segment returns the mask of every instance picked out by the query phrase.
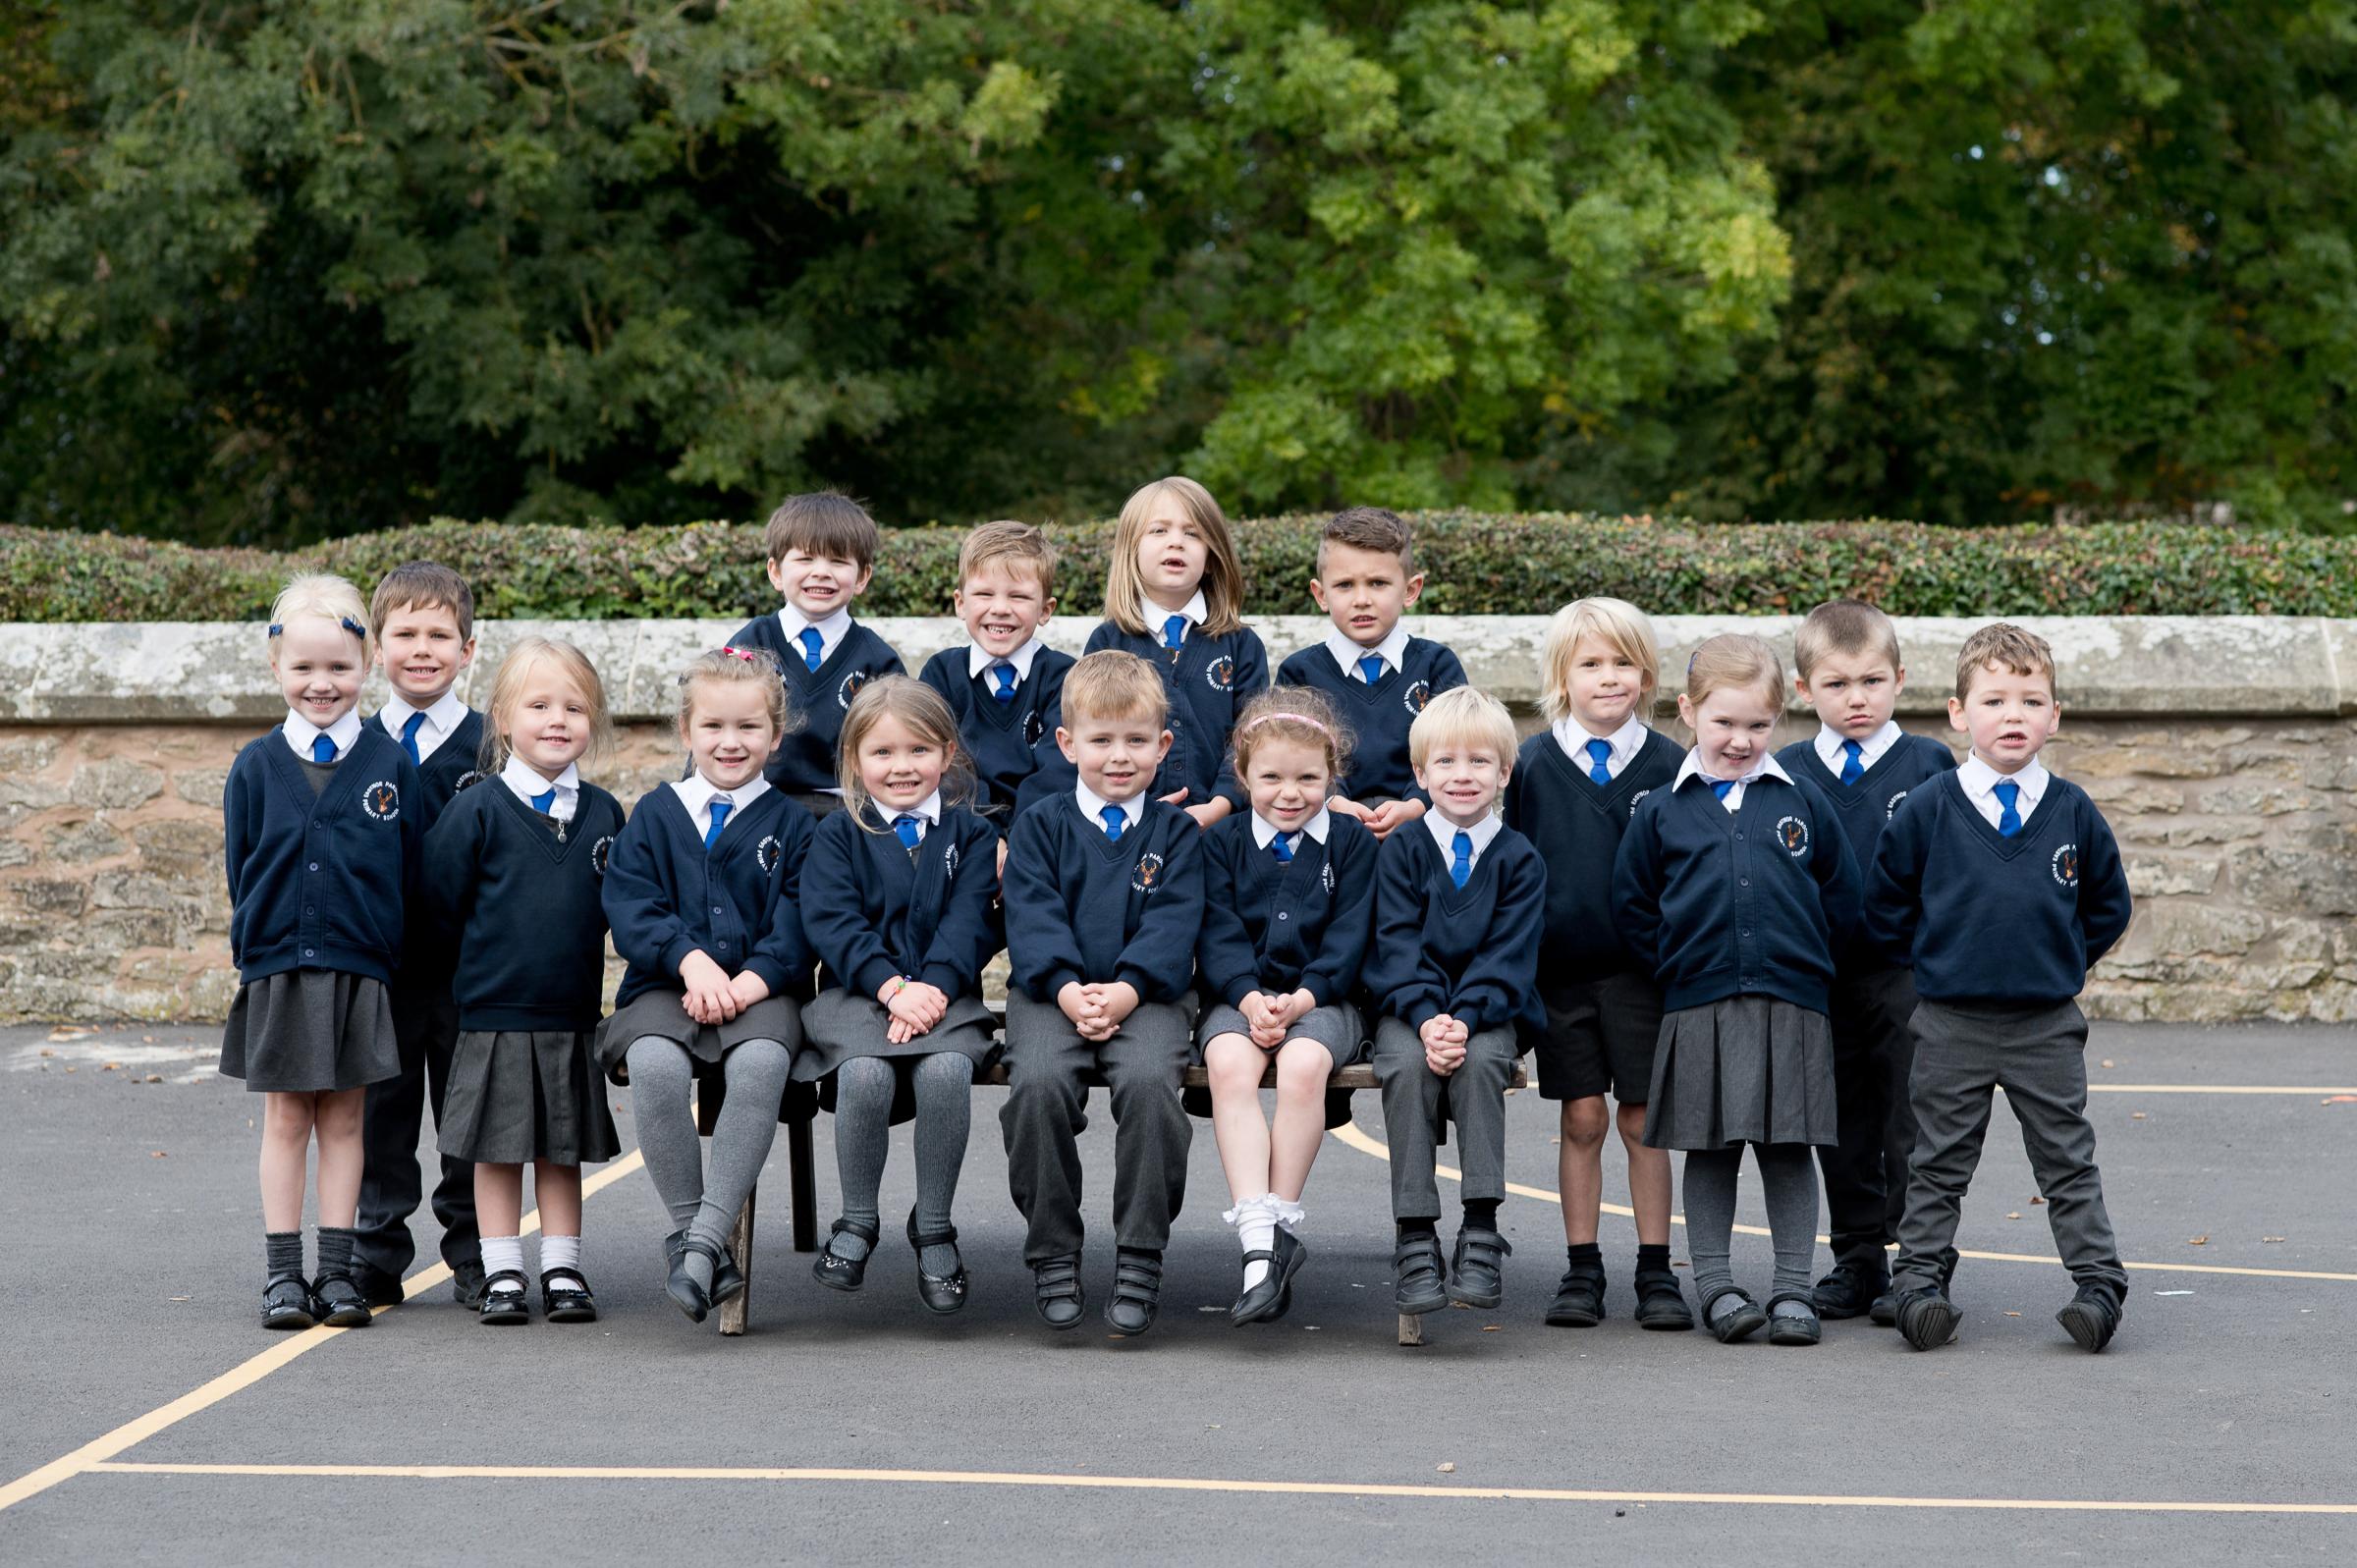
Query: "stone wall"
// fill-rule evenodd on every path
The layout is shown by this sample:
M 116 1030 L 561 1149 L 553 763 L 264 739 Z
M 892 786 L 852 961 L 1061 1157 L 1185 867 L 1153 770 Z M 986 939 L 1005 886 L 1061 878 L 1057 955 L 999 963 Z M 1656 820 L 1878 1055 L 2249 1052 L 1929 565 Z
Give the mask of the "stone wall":
M 2067 620 L 2029 622 L 2055 642 L 2062 667 L 2063 727 L 2047 758 L 2095 796 L 2118 833 L 2139 905 L 2134 927 L 2092 978 L 2089 1011 L 2118 1019 L 2357 1019 L 2357 622 L 2244 619 Z M 232 997 L 219 800 L 235 751 L 283 714 L 267 673 L 259 627 L 227 625 L 0 626 L 0 1019 L 220 1018 Z M 667 717 L 678 664 L 735 628 L 688 622 L 486 625 L 472 689 L 485 692 L 500 649 L 524 629 L 571 637 L 591 653 L 613 689 L 620 742 L 599 777 L 628 802 L 680 767 Z M 1415 627 L 1459 649 L 1474 679 L 1532 717 L 1543 618 L 1429 618 Z M 1900 709 L 1909 728 L 1957 743 L 1943 715 L 1955 650 L 1972 622 L 1911 621 L 1899 627 L 1916 678 Z M 1665 670 L 1679 671 L 1692 644 L 1722 629 L 1754 629 L 1788 648 L 1791 622 L 1663 618 Z M 876 622 L 912 668 L 959 635 L 949 621 Z M 1284 617 L 1260 624 L 1274 656 L 1318 638 L 1323 622 Z M 1076 651 L 1090 624 L 1076 618 L 1052 623 L 1053 640 Z M 1797 709 L 1787 733 L 1802 736 L 1814 722 Z

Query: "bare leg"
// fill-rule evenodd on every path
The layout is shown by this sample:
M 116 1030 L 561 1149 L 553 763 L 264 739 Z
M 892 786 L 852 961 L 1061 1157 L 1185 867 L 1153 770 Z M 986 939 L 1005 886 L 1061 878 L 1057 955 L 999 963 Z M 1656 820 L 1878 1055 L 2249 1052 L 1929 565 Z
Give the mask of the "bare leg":
M 580 1167 L 539 1161 L 534 1165 L 534 1196 L 543 1236 L 578 1236 L 581 1232 L 582 1208 Z M 521 1167 L 508 1167 L 517 1170 L 520 1187 Z
M 320 1097 L 307 1093 L 265 1092 L 258 1174 L 266 1232 L 300 1232 L 302 1222 L 308 1151 L 315 1121 L 315 1103 Z M 344 1224 L 352 1223 L 349 1207 Z
M 1205 1047 L 1205 1060 L 1213 1106 L 1216 1143 L 1232 1199 L 1238 1204 L 1268 1195 L 1271 1184 L 1271 1136 L 1258 1098 L 1268 1056 L 1244 1035 L 1232 1033 L 1215 1036 Z
M 1639 1241 L 1643 1245 L 1667 1245 L 1670 1238 L 1672 1181 L 1669 1151 L 1646 1147 L 1643 1137 L 1647 1107 L 1622 1103 L 1617 1106 L 1616 1117 L 1627 1158 L 1629 1182 Z
M 1571 1245 L 1591 1244 L 1597 1241 L 1603 1183 L 1601 1152 L 1609 1121 L 1604 1098 L 1600 1095 L 1563 1101 L 1560 1118 L 1559 1185 L 1566 1242 Z
M 478 1162 L 475 1166 L 474 1194 L 481 1233 L 491 1237 L 512 1238 L 519 1235 L 521 1210 L 522 1166 L 518 1163 L 494 1163 Z
M 1278 1081 L 1276 1113 L 1270 1131 L 1270 1191 L 1297 1204 L 1324 1136 L 1326 1088 L 1333 1066 L 1332 1053 L 1321 1043 L 1306 1038 L 1292 1038 L 1280 1047 L 1277 1062 Z
M 363 1131 L 365 1088 L 320 1093 L 316 1098 L 314 1118 L 318 1152 L 319 1223 L 324 1227 L 349 1228 L 355 1226 L 364 1162 Z

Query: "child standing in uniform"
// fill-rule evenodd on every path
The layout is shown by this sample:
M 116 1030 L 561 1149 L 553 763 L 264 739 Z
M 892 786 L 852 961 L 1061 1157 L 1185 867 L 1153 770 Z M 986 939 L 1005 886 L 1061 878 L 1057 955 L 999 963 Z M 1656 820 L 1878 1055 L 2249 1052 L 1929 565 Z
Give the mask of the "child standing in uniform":
M 1672 784 L 1640 801 L 1617 852 L 1613 885 L 1616 924 L 1630 949 L 1652 967 L 1665 992 L 1644 1138 L 1653 1148 L 1685 1150 L 1684 1200 L 1696 1291 L 1706 1327 L 1729 1344 L 1768 1325 L 1778 1345 L 1815 1345 L 1822 1333 L 1809 1289 L 1818 1190 L 1810 1149 L 1836 1141 L 1832 1037 L 1826 1016 L 1837 948 L 1859 894 L 1859 878 L 1835 812 L 1813 785 L 1794 783 L 1770 750 L 1785 688 L 1781 664 L 1766 642 L 1743 633 L 1705 640 L 1690 660 L 1678 713 L 1697 739 Z M 1733 1283 L 1729 1261 L 1736 1182 L 1747 1143 L 1761 1171 L 1775 1252 L 1774 1287 L 1766 1311 Z
M 843 1212 L 813 1268 L 820 1283 L 845 1292 L 859 1290 L 880 1232 L 878 1194 L 893 1121 L 913 1113 L 917 1195 L 905 1231 L 918 1256 L 918 1296 L 930 1310 L 948 1315 L 965 1306 L 967 1282 L 950 1214 L 968 1138 L 970 1090 L 975 1070 L 995 1053 L 996 1021 L 982 1000 L 982 970 L 1003 944 L 997 909 L 999 833 L 962 800 L 972 786 L 950 706 L 923 682 L 889 676 L 864 687 L 847 715 L 842 737 L 844 809 L 819 824 L 802 876 L 802 920 L 809 945 L 826 969 L 827 985 L 803 1010 L 805 1048 L 795 1060 L 795 1077 L 821 1083 L 821 1100 L 834 1113 Z
M 1414 565 L 1411 529 L 1403 519 L 1384 509 L 1358 506 L 1338 514 L 1327 522 L 1320 538 L 1312 596 L 1333 623 L 1322 644 L 1297 651 L 1285 661 L 1276 676 L 1279 686 L 1310 686 L 1324 693 L 1346 715 L 1355 738 L 1346 797 L 1338 794 L 1328 804 L 1335 813 L 1361 821 L 1380 842 L 1398 827 L 1421 817 L 1430 805 L 1415 784 L 1407 746 L 1409 727 L 1431 697 L 1467 683 L 1460 661 L 1447 646 L 1408 634 L 1398 623 L 1405 610 L 1417 602 L 1425 580 Z
M 1142 657 L 1160 673 L 1166 688 L 1171 747 L 1152 788 L 1156 797 L 1178 804 L 1203 828 L 1244 807 L 1245 795 L 1233 774 L 1230 738 L 1240 707 L 1269 683 L 1269 668 L 1262 640 L 1239 618 L 1245 584 L 1230 527 L 1218 504 L 1198 482 L 1176 475 L 1141 486 L 1123 506 L 1111 549 L 1104 621 L 1090 635 L 1085 651 L 1119 650 Z
M 363 605 L 349 581 L 327 574 L 292 578 L 273 605 L 269 629 L 270 663 L 290 711 L 282 727 L 242 749 L 225 783 L 224 815 L 232 951 L 242 981 L 225 1028 L 220 1071 L 263 1095 L 260 1175 L 267 1265 L 260 1319 L 267 1329 L 366 1325 L 371 1312 L 354 1274 L 355 1224 L 363 1159 L 361 1126 L 365 1086 L 395 1076 L 401 1061 L 387 991 L 403 952 L 406 891 L 416 886 L 420 861 L 416 772 L 395 743 L 363 728 L 355 710 L 369 651 Z M 318 1268 L 306 1282 L 301 1232 L 308 1148 L 318 1140 Z
M 993 521 L 975 527 L 960 547 L 955 608 L 970 638 L 967 649 L 944 649 L 926 663 L 919 678 L 943 697 L 957 718 L 959 739 L 975 777 L 974 808 L 1003 830 L 1012 819 L 1021 787 L 1047 764 L 1062 764 L 1053 737 L 1061 719 L 1062 684 L 1074 660 L 1040 643 L 1037 635 L 1054 611 L 1055 549 L 1037 528 L 1017 521 Z
M 1850 1319 L 1870 1311 L 1886 1325 L 1892 1321 L 1886 1247 L 1896 1237 L 1915 1129 L 1906 1094 L 1913 1052 L 1908 1022 L 1917 1004 L 1911 970 L 1855 942 L 1838 953 L 1830 1010 L 1840 1142 L 1817 1151 L 1830 1212 L 1834 1267 L 1816 1285 L 1813 1299 L 1822 1319 Z M 1796 689 L 1821 718 L 1817 735 L 1784 747 L 1778 759 L 1789 774 L 1812 779 L 1836 808 L 1861 873 L 1872 866 L 1884 826 L 1909 793 L 1955 768 L 1953 753 L 1942 742 L 1904 732 L 1891 717 L 1906 678 L 1894 626 L 1878 608 L 1846 598 L 1813 608 L 1795 634 Z
M 1866 911 L 1870 934 L 1894 962 L 1911 960 L 1920 1000 L 1911 1020 L 1916 1049 L 1909 1084 L 1917 1134 L 1893 1279 L 1896 1325 L 1918 1351 L 1949 1343 L 1963 1315 L 1949 1301 L 1944 1277 L 1962 1203 L 1986 1136 L 1994 1088 L 2002 1088 L 2021 1131 L 2059 1253 L 2077 1286 L 2056 1320 L 2083 1349 L 2100 1353 L 2118 1329 L 2127 1286 L 2104 1199 L 2086 1105 L 2086 1022 L 2076 1003 L 2087 970 L 2127 931 L 2133 904 L 2116 844 L 2105 819 L 2083 790 L 2046 771 L 2037 756 L 2059 724 L 2052 650 L 2042 637 L 2000 622 L 1977 630 L 1960 651 L 1950 724 L 1971 737 L 1971 756 L 1956 770 L 1914 791 L 1884 830 Z
M 363 1119 L 365 1158 L 356 1227 L 356 1277 L 372 1305 L 397 1305 L 405 1298 L 402 1280 L 416 1253 L 408 1222 L 422 1196 L 417 1145 L 421 1115 L 429 1107 L 438 1132 L 460 1025 L 451 977 L 452 949 L 425 897 L 413 897 L 400 980 L 390 991 L 402 1072 L 369 1088 Z M 372 641 L 390 689 L 386 703 L 366 724 L 398 743 L 419 773 L 414 809 L 427 836 L 463 786 L 473 782 L 483 734 L 480 717 L 456 695 L 455 684 L 474 659 L 473 599 L 466 579 L 446 567 L 420 560 L 398 567 L 379 581 L 368 606 Z M 466 1162 L 443 1156 L 431 1202 L 458 1302 L 470 1310 L 479 1304 L 483 1275 L 474 1202 L 474 1171 Z
M 1364 983 L 1379 1016 L 1373 1063 L 1382 1087 L 1396 1226 L 1396 1306 L 1400 1315 L 1430 1314 L 1453 1302 L 1494 1308 L 1503 1298 L 1503 1261 L 1510 1252 L 1496 1218 L 1505 1194 L 1504 1094 L 1523 1048 L 1522 1035 L 1543 1026 L 1536 975 L 1548 875 L 1529 840 L 1501 822 L 1496 807 L 1513 769 L 1516 734 L 1504 705 L 1467 685 L 1434 698 L 1415 722 L 1408 736 L 1416 781 L 1434 804 L 1418 826 L 1386 840 L 1378 858 L 1375 931 Z M 1438 1245 L 1437 1149 L 1444 1116 L 1455 1122 L 1461 1142 L 1463 1217 L 1448 1271 Z
M 599 1037 L 599 1064 L 630 1086 L 645 1164 L 675 1227 L 665 1242 L 669 1295 L 693 1322 L 742 1291 L 745 1279 L 726 1241 L 771 1147 L 795 1051 L 801 1040 L 798 1005 L 809 980 L 809 958 L 800 924 L 798 883 L 813 825 L 808 813 L 767 784 L 762 771 L 791 717 L 785 687 L 770 654 L 732 646 L 700 655 L 680 676 L 679 733 L 690 757 L 690 775 L 641 796 L 609 857 L 602 903 L 627 972 Z M 726 1085 L 706 1178 L 689 1091 L 699 1064 Z
M 859 688 L 874 677 L 906 673 L 897 654 L 876 633 L 852 620 L 851 605 L 869 583 L 882 540 L 876 524 L 859 503 L 833 491 L 791 496 L 769 517 L 765 532 L 768 579 L 786 600 L 777 615 L 760 617 L 736 632 L 732 647 L 768 652 L 786 684 L 791 711 L 802 721 L 798 731 L 779 737 L 766 764 L 765 780 L 819 817 L 840 807 L 837 749 L 844 717 Z
M 1171 746 L 1164 676 L 1143 658 L 1111 649 L 1083 657 L 1067 677 L 1059 744 L 1076 779 L 1072 789 L 1024 809 L 1015 820 L 1003 883 L 1011 975 L 1005 1035 L 1011 1086 L 1002 1116 L 1013 1198 L 1026 1220 L 1025 1262 L 1034 1270 L 1036 1309 L 1049 1327 L 1071 1329 L 1082 1318 L 1079 1130 L 1085 1125 L 1086 1072 L 1104 1075 L 1116 1118 L 1114 1213 L 1118 1253 L 1116 1284 L 1104 1317 L 1115 1331 L 1133 1335 L 1150 1329 L 1158 1311 L 1163 1250 L 1182 1201 L 1191 1128 L 1179 1095 L 1193 1041 L 1192 961 L 1203 914 L 1202 836 L 1186 813 L 1147 792 Z
M 1544 711 L 1551 728 L 1524 742 L 1505 797 L 1505 821 L 1531 838 L 1548 870 L 1548 898 L 1539 982 L 1549 1027 L 1536 1052 L 1540 1094 L 1561 1102 L 1559 1178 L 1568 1265 L 1544 1320 L 1553 1325 L 1591 1326 L 1605 1316 L 1606 1276 L 1598 1238 L 1606 1131 L 1617 1124 L 1625 1153 L 1638 1240 L 1634 1318 L 1645 1329 L 1687 1330 L 1694 1325 L 1669 1257 L 1672 1182 L 1669 1155 L 1644 1143 L 1644 1127 L 1662 1013 L 1661 990 L 1650 971 L 1621 941 L 1611 909 L 1612 871 L 1626 826 L 1642 799 L 1675 780 L 1681 754 L 1675 743 L 1646 726 L 1658 689 L 1658 653 L 1650 622 L 1636 607 L 1617 599 L 1592 597 L 1569 604 L 1556 614 L 1543 644 Z
M 1275 1320 L 1289 1306 L 1290 1281 L 1307 1255 L 1296 1234 L 1304 1219 L 1301 1195 L 1328 1122 L 1328 1076 L 1362 1054 L 1365 1034 L 1352 999 L 1371 930 L 1377 841 L 1358 821 L 1330 810 L 1333 789 L 1352 743 L 1333 704 L 1313 688 L 1266 692 L 1248 704 L 1236 727 L 1234 772 L 1248 793 L 1250 812 L 1217 825 L 1204 838 L 1205 905 L 1197 963 L 1211 1002 L 1197 1029 L 1221 1161 L 1234 1205 L 1223 1217 L 1236 1228 L 1244 1250 L 1243 1290 L 1230 1312 L 1233 1324 Z M 1260 1098 L 1265 1073 L 1274 1066 L 1277 1098 L 1274 1120 L 1264 1117 Z
M 581 1265 L 581 1164 L 614 1159 L 621 1148 L 592 1053 L 601 1000 L 606 923 L 600 900 L 604 874 L 625 815 L 612 795 L 581 779 L 577 765 L 603 748 L 610 728 L 603 686 L 589 661 L 572 644 L 535 636 L 522 638 L 501 663 L 489 699 L 492 737 L 483 754 L 485 784 L 461 794 L 426 838 L 428 902 L 458 941 L 456 983 L 461 1025 L 438 1145 L 445 1157 L 473 1162 L 486 1278 L 478 1322 L 518 1325 L 529 1320 L 521 1229 L 523 1164 L 534 1165 L 534 1195 L 542 1219 L 540 1287 L 549 1322 L 594 1322 L 598 1313 Z

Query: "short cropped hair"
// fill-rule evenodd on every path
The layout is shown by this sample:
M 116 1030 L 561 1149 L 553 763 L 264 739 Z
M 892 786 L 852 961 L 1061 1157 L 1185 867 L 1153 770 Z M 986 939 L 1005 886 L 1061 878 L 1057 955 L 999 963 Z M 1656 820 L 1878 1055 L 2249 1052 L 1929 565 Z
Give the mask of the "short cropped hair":
M 788 497 L 771 514 L 765 527 L 764 544 L 768 560 L 776 563 L 796 549 L 813 556 L 848 559 L 864 570 L 871 569 L 880 551 L 880 529 L 860 503 L 839 492 L 823 491 Z
M 364 659 L 371 640 L 365 622 L 366 610 L 356 587 L 349 580 L 331 573 L 301 573 L 290 577 L 274 601 L 270 614 L 272 660 L 275 665 L 277 641 L 285 625 L 296 619 L 317 618 L 341 624 L 345 630 L 360 640 Z
M 1159 672 L 1142 658 L 1124 651 L 1109 649 L 1086 655 L 1067 673 L 1062 695 L 1062 708 L 1068 729 L 1077 719 L 1112 721 L 1129 718 L 1147 718 L 1158 730 L 1167 726 L 1169 694 Z
M 1697 647 L 1688 663 L 1684 692 L 1692 705 L 1699 706 L 1715 691 L 1727 687 L 1764 691 L 1771 707 L 1781 712 L 1785 694 L 1782 665 L 1775 651 L 1764 639 L 1749 633 L 1727 633 L 1711 637 Z
M 1015 520 L 995 520 L 976 525 L 960 545 L 957 570 L 960 589 L 980 570 L 995 566 L 1012 573 L 1028 572 L 1038 581 L 1043 597 L 1053 597 L 1058 552 L 1040 528 Z
M 485 774 L 502 771 L 513 749 L 508 734 L 513 709 L 524 694 L 525 684 L 534 667 L 552 664 L 579 688 L 589 707 L 589 741 L 577 765 L 585 773 L 593 770 L 612 745 L 613 728 L 605 687 L 591 660 L 572 642 L 535 635 L 521 637 L 503 658 L 492 683 L 478 760 Z
M 1378 507 L 1352 507 L 1334 514 L 1323 527 L 1317 551 L 1316 572 L 1323 579 L 1329 543 L 1398 557 L 1402 575 L 1414 575 L 1412 527 L 1396 513 Z
M 1510 765 L 1517 751 L 1518 735 L 1510 714 L 1500 701 L 1470 686 L 1458 686 L 1432 698 L 1411 725 L 1409 735 L 1410 764 L 1421 771 L 1434 750 L 1453 742 L 1494 749 L 1503 765 Z
M 436 562 L 409 561 L 386 573 L 377 584 L 368 607 L 368 621 L 371 636 L 380 639 L 388 618 L 397 611 L 448 609 L 455 619 L 462 643 L 473 639 L 475 608 L 470 586 L 459 572 Z
M 2017 625 L 2000 622 L 1979 628 L 1968 637 L 1958 655 L 1955 694 L 1959 702 L 1968 700 L 1974 678 L 1993 664 L 2016 676 L 2044 676 L 2057 699 L 2056 663 L 2048 640 Z
M 1890 617 L 1877 607 L 1856 599 L 1842 598 L 1820 604 L 1810 612 L 1796 631 L 1794 648 L 1797 671 L 1802 679 L 1809 679 L 1818 661 L 1829 655 L 1876 654 L 1888 660 L 1894 672 L 1902 664 L 1896 629 Z
M 1638 717 L 1642 719 L 1659 686 L 1659 649 L 1648 618 L 1635 606 L 1617 598 L 1590 597 L 1571 602 L 1555 613 L 1542 643 L 1542 713 L 1553 724 L 1571 717 L 1570 671 L 1573 655 L 1581 639 L 1593 636 L 1629 659 L 1638 668 L 1642 688 Z

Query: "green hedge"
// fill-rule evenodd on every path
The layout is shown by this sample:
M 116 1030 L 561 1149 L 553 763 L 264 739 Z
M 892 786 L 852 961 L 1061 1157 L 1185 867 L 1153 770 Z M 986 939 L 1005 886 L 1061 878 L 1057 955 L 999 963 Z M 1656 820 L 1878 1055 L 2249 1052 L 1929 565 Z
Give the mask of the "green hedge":
M 1541 613 L 1581 594 L 1617 594 L 1658 614 L 1779 614 L 1845 593 L 1864 596 L 1894 614 L 1916 616 L 2240 614 L 2357 616 L 2357 541 L 2154 523 L 1957 529 L 1887 522 L 1717 525 L 1555 514 L 1507 515 L 1445 512 L 1416 518 L 1427 613 Z M 576 619 L 746 618 L 772 607 L 757 525 L 706 522 L 628 530 L 442 521 L 418 528 L 354 536 L 302 554 L 201 550 L 116 536 L 0 528 L 0 622 L 260 620 L 289 570 L 326 568 L 366 586 L 391 566 L 423 556 L 466 572 L 484 616 Z M 892 530 L 862 611 L 870 616 L 945 613 L 960 531 L 931 527 Z M 1253 614 L 1307 613 L 1318 518 L 1283 517 L 1242 521 L 1237 529 Z M 1065 554 L 1059 594 L 1069 614 L 1092 616 L 1101 599 L 1110 523 L 1049 526 Z

